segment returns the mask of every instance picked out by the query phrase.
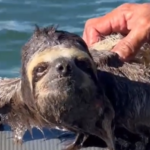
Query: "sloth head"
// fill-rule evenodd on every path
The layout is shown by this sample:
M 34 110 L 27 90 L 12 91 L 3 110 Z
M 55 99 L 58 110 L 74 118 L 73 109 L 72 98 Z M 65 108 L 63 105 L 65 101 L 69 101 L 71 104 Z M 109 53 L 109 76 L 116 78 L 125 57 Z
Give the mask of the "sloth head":
M 58 31 L 55 27 L 51 26 L 52 27 L 42 28 L 37 27 L 30 40 L 24 45 L 22 52 L 22 93 L 24 98 L 27 103 L 32 105 L 37 106 L 38 110 L 48 118 L 52 117 L 52 115 L 55 111 L 55 115 L 60 115 L 68 104 L 73 105 L 80 105 L 80 103 L 85 102 L 91 99 L 95 98 L 97 90 L 97 75 L 96 68 L 91 56 L 85 43 L 78 35 L 63 31 Z

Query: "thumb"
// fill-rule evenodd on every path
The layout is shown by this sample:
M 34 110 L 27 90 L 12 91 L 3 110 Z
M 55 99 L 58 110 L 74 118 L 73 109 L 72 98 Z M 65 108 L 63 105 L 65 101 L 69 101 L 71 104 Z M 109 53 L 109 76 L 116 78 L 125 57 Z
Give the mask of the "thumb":
M 141 28 L 137 28 L 135 29 L 130 31 L 128 35 L 121 40 L 112 50 L 112 51 L 117 53 L 123 61 L 128 61 L 132 59 L 134 56 L 135 58 L 135 56 L 142 45 L 146 39 L 147 35 L 146 31 L 144 30 L 145 31 L 141 31 Z

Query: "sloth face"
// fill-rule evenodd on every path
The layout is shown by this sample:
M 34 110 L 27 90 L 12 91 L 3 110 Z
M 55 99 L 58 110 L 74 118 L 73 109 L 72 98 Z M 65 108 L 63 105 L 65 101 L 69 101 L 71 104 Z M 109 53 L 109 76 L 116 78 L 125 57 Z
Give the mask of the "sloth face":
M 31 38 L 24 46 L 22 52 L 22 69 L 21 92 L 23 98 L 27 105 L 30 106 L 32 105 L 37 114 L 41 116 L 45 123 L 45 119 L 54 126 L 61 127 L 74 132 L 85 133 L 85 134 L 89 133 L 97 136 L 101 138 L 108 143 L 109 147 L 112 148 L 113 144 L 111 128 L 111 122 L 114 117 L 114 112 L 108 100 L 104 94 L 104 92 L 101 86 L 98 81 L 96 64 L 95 65 L 91 55 L 88 50 L 88 48 L 84 41 L 78 36 L 74 34 L 67 32 L 63 31 L 59 31 L 52 27 L 47 27 L 49 28 L 37 29 Z M 108 113 L 103 113 L 106 111 Z
M 88 102 L 95 98 L 97 90 L 97 81 L 96 70 L 93 62 L 89 55 L 85 52 L 78 49 L 74 47 L 70 48 L 60 47 L 62 46 L 55 46 L 57 47 L 50 48 L 40 52 L 36 53 L 29 62 L 27 66 L 27 75 L 30 83 L 30 87 L 32 91 L 35 100 L 39 109 L 50 121 L 52 116 L 55 116 L 55 120 L 60 119 L 59 117 L 69 109 L 78 109 L 78 106 Z

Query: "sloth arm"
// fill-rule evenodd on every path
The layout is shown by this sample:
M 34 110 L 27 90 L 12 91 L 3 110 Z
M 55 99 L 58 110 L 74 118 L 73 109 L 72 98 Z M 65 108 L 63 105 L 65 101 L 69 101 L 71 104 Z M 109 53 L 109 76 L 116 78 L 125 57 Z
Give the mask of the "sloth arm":
M 21 117 L 24 112 L 25 104 L 22 100 L 21 93 L 21 79 L 19 78 L 1 78 L 0 81 L 0 108 L 1 122 L 5 124 L 5 123 L 11 125 L 16 121 L 17 121 L 16 118 L 17 120 L 19 116 Z
M 1 115 L 5 115 L 11 113 L 16 106 L 16 109 L 18 108 L 17 105 L 19 106 L 19 105 L 21 102 L 21 79 L 19 78 L 1 78 L 0 81 L 0 113 Z
M 30 122 L 32 121 L 33 124 L 34 117 L 33 113 L 29 110 L 29 108 L 24 102 L 21 95 L 21 79 L 19 78 L 1 78 L 0 81 L 0 111 L 1 123 L 4 124 L 8 124 L 14 132 L 14 140 L 22 142 L 22 139 L 19 137 L 23 137 L 24 133 L 27 129 L 31 130 Z
M 10 104 L 10 100 L 13 96 L 16 90 L 14 86 L 15 84 L 20 82 L 20 79 L 4 79 L 0 78 L 0 114 L 2 115 L 4 113 L 8 113 L 6 112 L 10 110 L 6 109 L 8 108 Z M 1 128 L 3 131 L 3 128 L 1 124 Z M 0 121 L 3 121 L 1 120 L 2 118 L 0 117 Z

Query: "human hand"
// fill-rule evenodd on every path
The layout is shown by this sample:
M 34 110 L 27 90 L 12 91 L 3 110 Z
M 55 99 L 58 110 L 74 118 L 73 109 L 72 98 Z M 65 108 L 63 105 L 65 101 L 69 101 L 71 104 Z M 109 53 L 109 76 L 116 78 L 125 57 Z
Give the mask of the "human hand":
M 126 3 L 128 4 L 123 4 L 115 9 L 111 12 L 102 17 L 94 18 L 87 20 L 83 34 L 83 38 L 89 47 L 90 46 L 100 40 L 100 36 L 110 35 L 109 34 L 118 32 L 126 36 L 111 50 L 118 53 L 118 54 L 122 60 L 127 61 L 133 58 L 137 53 L 139 49 L 142 45 L 144 42 L 148 42 L 150 39 L 150 3 L 138 4 L 134 3 L 130 4 Z

